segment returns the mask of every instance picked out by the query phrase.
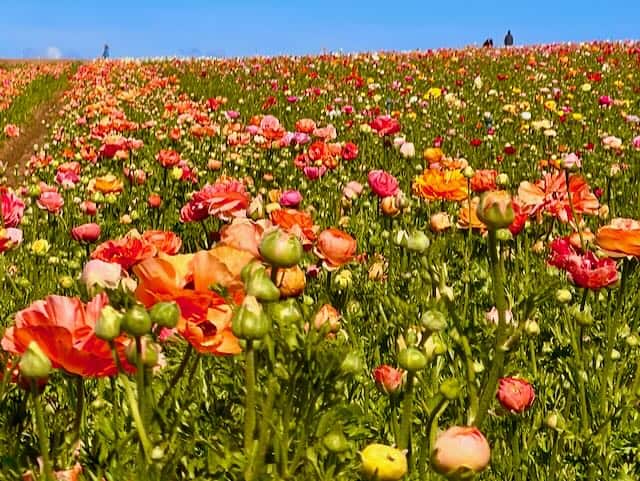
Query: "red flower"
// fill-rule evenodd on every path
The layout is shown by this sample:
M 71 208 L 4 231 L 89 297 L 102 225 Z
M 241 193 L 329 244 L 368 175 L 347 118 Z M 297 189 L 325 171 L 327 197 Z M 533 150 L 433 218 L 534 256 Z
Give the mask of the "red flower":
M 162 149 L 156 156 L 156 160 L 164 167 L 167 168 L 174 167 L 180 163 L 181 159 L 180 154 L 175 151 L 170 149 L 166 150 Z
M 569 237 L 554 239 L 550 244 L 551 254 L 548 263 L 566 272 L 571 282 L 580 287 L 591 289 L 598 289 L 609 286 L 617 282 L 618 278 L 618 274 L 615 261 L 609 258 L 598 259 L 591 251 L 584 253 L 580 252 L 572 246 Z
M 475 138 L 470 141 L 470 145 L 474 147 L 478 147 L 482 144 L 482 140 L 478 139 L 479 138 Z
M 341 155 L 343 159 L 348 161 L 353 160 L 358 157 L 358 149 L 357 145 L 351 142 L 347 142 L 342 148 Z
M 482 170 L 476 170 L 470 182 L 471 190 L 477 193 L 480 193 L 491 190 L 495 190 L 497 187 L 496 185 L 497 171 L 493 169 L 488 169 Z
M 403 382 L 403 376 L 404 372 L 400 369 L 394 368 L 388 365 L 383 365 L 376 367 L 373 371 L 373 375 L 375 382 L 379 389 L 388 394 L 397 393 L 402 386 Z
M 399 132 L 401 127 L 399 122 L 395 119 L 387 115 L 379 116 L 371 122 L 370 127 L 375 131 L 381 136 L 387 136 L 395 134 Z
M 497 395 L 499 401 L 503 408 L 514 413 L 522 413 L 531 406 L 535 399 L 535 392 L 531 384 L 525 380 L 511 377 L 508 377 L 500 379 Z
M 100 226 L 95 223 L 86 223 L 88 224 L 83 224 L 72 229 L 71 234 L 72 238 L 77 241 L 81 242 L 90 243 L 94 242 L 100 237 L 101 231 Z
M 157 250 L 152 244 L 143 239 L 128 236 L 121 239 L 107 241 L 99 245 L 91 254 L 91 259 L 98 259 L 107 262 L 119 264 L 124 270 L 128 270 L 136 264 L 155 255 Z
M 52 295 L 43 300 L 38 300 L 25 309 L 16 313 L 14 325 L 6 330 L 1 343 L 3 349 L 17 355 L 24 353 L 30 343 L 34 340 L 51 361 L 54 368 L 60 368 L 70 373 L 85 377 L 98 377 L 114 375 L 117 371 L 109 344 L 95 336 L 95 325 L 102 309 L 109 302 L 105 293 L 97 296 L 86 305 L 76 298 Z M 116 345 L 123 364 L 127 366 L 123 354 L 124 348 L 121 340 L 116 339 Z

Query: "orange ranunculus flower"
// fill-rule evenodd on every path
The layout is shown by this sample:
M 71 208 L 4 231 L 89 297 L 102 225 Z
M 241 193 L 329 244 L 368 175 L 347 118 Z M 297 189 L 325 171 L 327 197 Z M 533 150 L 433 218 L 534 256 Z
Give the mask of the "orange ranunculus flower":
M 294 297 L 299 295 L 303 292 L 306 285 L 306 277 L 304 271 L 298 266 L 296 265 L 289 268 L 280 268 L 277 273 L 276 280 L 276 284 L 280 292 L 281 297 Z
M 174 255 L 178 253 L 182 245 L 182 241 L 180 237 L 172 231 L 149 230 L 142 233 L 142 239 L 154 246 L 158 251 L 170 255 Z
M 477 193 L 481 193 L 486 191 L 493 190 L 497 188 L 496 183 L 497 171 L 493 169 L 481 169 L 475 171 L 474 175 L 470 181 L 471 190 Z
M 194 254 L 170 256 L 164 255 L 141 262 L 133 269 L 139 281 L 136 291 L 136 298 L 148 308 L 161 301 L 175 301 L 180 308 L 181 318 L 176 329 L 197 351 L 219 355 L 239 353 L 241 349 L 238 342 L 231 329 L 232 308 L 223 297 L 210 289 L 211 285 L 226 288 L 236 303 L 241 302 L 243 295 L 240 270 L 254 258 L 250 253 L 227 246 L 219 245 L 208 251 L 200 251 Z
M 319 234 L 314 253 L 324 261 L 324 264 L 327 269 L 333 269 L 338 268 L 352 260 L 355 256 L 357 245 L 356 240 L 348 234 L 336 228 L 330 228 L 323 231 Z
M 465 230 L 469 228 L 469 226 L 473 229 L 477 229 L 483 232 L 487 230 L 487 226 L 479 220 L 477 213 L 477 209 L 480 202 L 480 197 L 474 197 L 471 201 L 471 205 L 470 209 L 467 201 L 462 202 L 458 216 L 458 223 L 457 221 L 458 228 Z
M 426 169 L 422 175 L 418 176 L 414 179 L 413 188 L 414 193 L 419 196 L 428 200 L 445 200 L 460 201 L 467 198 L 467 180 L 459 170 Z
M 309 146 L 308 151 L 308 156 L 310 160 L 315 161 L 320 160 L 324 160 L 330 157 L 331 153 L 329 148 L 327 144 L 323 141 L 315 141 Z
M 520 184 L 518 191 L 518 196 L 522 210 L 530 216 L 536 215 L 541 216 L 542 212 L 547 212 L 564 222 L 569 222 L 573 217 L 568 197 L 566 180 L 564 171 L 547 174 L 535 184 L 525 181 Z M 597 198 L 591 191 L 586 181 L 580 175 L 571 175 L 569 179 L 569 189 L 576 214 L 583 214 L 596 215 L 600 206 Z
M 442 159 L 444 155 L 441 149 L 436 147 L 430 147 L 424 150 L 423 157 L 429 164 L 439 163 Z
M 23 354 L 31 342 L 35 341 L 51 362 L 53 367 L 65 370 L 69 373 L 84 377 L 102 377 L 116 374 L 117 370 L 109 344 L 95 336 L 95 325 L 104 306 L 108 304 L 108 296 L 102 292 L 85 305 L 79 298 L 51 295 L 43 300 L 38 300 L 16 314 L 14 325 L 7 329 L 1 342 L 2 347 L 5 351 L 18 355 Z M 114 341 L 122 363 L 127 369 L 132 368 L 125 361 L 123 339 L 118 338 Z
M 100 177 L 95 178 L 93 182 L 93 189 L 104 194 L 113 193 L 120 193 L 123 189 L 123 182 L 119 178 L 112 174 L 107 174 L 107 175 Z
M 220 232 L 221 237 L 220 242 L 224 244 L 250 253 L 256 258 L 260 258 L 259 245 L 265 231 L 270 225 L 269 221 L 265 220 L 256 222 L 247 218 L 235 218 L 232 223 L 224 226 Z
M 156 246 L 144 239 L 128 235 L 120 239 L 114 240 L 109 240 L 97 246 L 91 255 L 91 259 L 98 259 L 106 262 L 119 264 L 124 270 L 128 270 L 134 265 L 139 262 L 154 256 L 157 252 Z
M 596 234 L 596 244 L 607 254 L 612 257 L 640 257 L 640 221 L 626 218 L 615 218 L 607 225 L 599 228 Z
M 305 247 L 309 247 L 316 238 L 317 227 L 313 223 L 313 219 L 309 213 L 292 209 L 278 209 L 271 212 L 270 217 L 272 223 L 280 227 L 287 232 L 296 235 Z
M 304 118 L 299 120 L 295 123 L 295 127 L 296 131 L 308 134 L 311 134 L 316 128 L 316 123 L 312 119 Z

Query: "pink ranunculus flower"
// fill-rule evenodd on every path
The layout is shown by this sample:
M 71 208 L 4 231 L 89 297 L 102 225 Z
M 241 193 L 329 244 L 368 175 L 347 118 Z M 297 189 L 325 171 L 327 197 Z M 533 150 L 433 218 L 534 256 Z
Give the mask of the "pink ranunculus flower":
M 19 127 L 13 124 L 7 124 L 4 128 L 4 132 L 7 137 L 14 138 L 19 136 L 20 135 L 20 131 Z
M 71 234 L 72 238 L 78 242 L 89 243 L 95 242 L 99 238 L 101 233 L 101 229 L 99 225 L 95 223 L 87 223 L 76 227 L 72 229 Z
M 2 224 L 5 227 L 17 227 L 20 223 L 24 215 L 25 205 L 21 198 L 9 191 L 0 191 L 0 212 L 2 220 Z
M 113 289 L 117 287 L 122 277 L 122 269 L 119 264 L 105 262 L 101 260 L 94 259 L 86 263 L 81 276 L 81 280 L 90 291 L 96 285 L 101 287 Z
M 634 148 L 640 150 L 640 135 L 638 135 L 632 140 L 632 144 Z
M 342 193 L 344 197 L 351 200 L 357 198 L 361 194 L 363 190 L 363 185 L 356 181 L 349 181 L 343 189 Z
M 265 115 L 262 119 L 260 123 L 260 129 L 265 130 L 278 130 L 280 127 L 280 122 L 275 116 L 271 115 Z
M 82 212 L 89 216 L 93 216 L 96 215 L 97 211 L 97 206 L 94 202 L 86 200 L 85 200 L 80 203 L 79 207 Z
M 10 249 L 12 249 L 18 246 L 22 243 L 23 239 L 23 234 L 21 229 L 13 228 L 8 228 L 4 229 L 0 229 L 0 254 Z
M 562 158 L 561 165 L 563 169 L 569 170 L 580 169 L 582 165 L 581 159 L 575 153 L 571 153 L 566 155 Z
M 36 202 L 37 202 L 38 207 L 51 213 L 57 213 L 61 210 L 64 205 L 64 200 L 61 195 L 57 192 L 48 191 L 46 192 L 42 192 Z
M 311 180 L 316 180 L 323 176 L 326 173 L 327 169 L 325 166 L 316 167 L 314 166 L 306 166 L 303 170 L 304 175 Z
M 284 207 L 291 208 L 295 208 L 302 202 L 303 198 L 302 194 L 297 190 L 287 190 L 282 193 L 279 200 L 280 205 Z
M 374 170 L 368 173 L 368 182 L 370 187 L 375 194 L 381 198 L 393 196 L 398 192 L 399 186 L 397 179 L 392 175 L 382 170 Z

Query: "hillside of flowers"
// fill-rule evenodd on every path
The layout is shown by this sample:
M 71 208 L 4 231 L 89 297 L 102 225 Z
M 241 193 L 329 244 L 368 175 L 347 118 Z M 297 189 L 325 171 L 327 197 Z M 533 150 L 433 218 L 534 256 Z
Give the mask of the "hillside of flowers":
M 0 348 L 0 479 L 45 480 L 441 480 L 632 480 L 640 478 L 640 96 L 640 44 L 630 42 L 271 58 L 115 60 L 37 67 L 60 80 L 61 108 L 25 164 L 7 159 L 9 179 L 0 189 L 1 336 Z M 19 95 L 33 75 L 0 68 L 1 107 Z

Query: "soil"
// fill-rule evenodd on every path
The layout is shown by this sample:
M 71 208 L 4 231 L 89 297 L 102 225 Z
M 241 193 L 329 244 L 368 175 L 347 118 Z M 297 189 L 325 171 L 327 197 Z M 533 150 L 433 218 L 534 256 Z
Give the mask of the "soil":
M 55 118 L 63 103 L 63 90 L 59 90 L 53 94 L 51 98 L 46 102 L 39 105 L 35 108 L 27 125 L 20 125 L 20 136 L 13 138 L 5 138 L 0 143 L 0 161 L 6 164 L 6 185 L 14 185 L 19 180 L 14 173 L 16 165 L 18 168 L 18 173 L 22 174 L 27 163 L 30 159 L 33 152 L 33 146 L 37 144 L 41 145 L 44 141 L 48 132 L 48 126 Z

